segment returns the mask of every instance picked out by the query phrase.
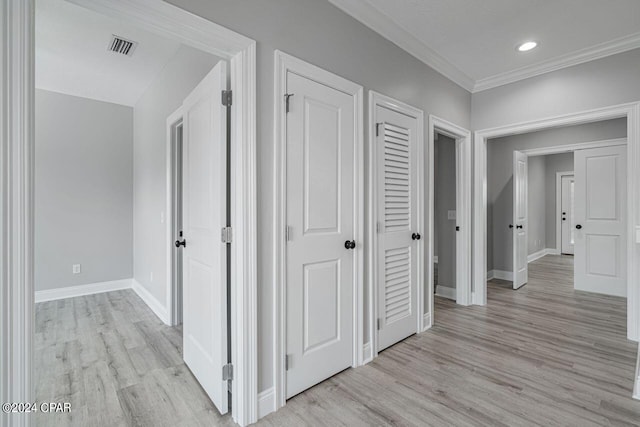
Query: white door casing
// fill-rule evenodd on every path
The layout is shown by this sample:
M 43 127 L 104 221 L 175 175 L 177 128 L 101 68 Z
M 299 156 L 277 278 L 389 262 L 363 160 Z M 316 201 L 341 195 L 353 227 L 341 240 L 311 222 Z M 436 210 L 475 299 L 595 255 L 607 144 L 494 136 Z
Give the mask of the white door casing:
M 287 375 L 286 394 L 288 398 L 351 366 L 353 359 L 354 248 L 347 247 L 346 242 L 354 242 L 356 204 L 353 173 L 355 158 L 354 122 L 355 110 L 352 96 L 292 72 L 288 72 L 286 86 L 289 97 L 289 111 L 286 117 L 286 177 L 287 260 L 286 283 Z M 357 248 L 363 242 L 355 242 Z
M 220 61 L 198 85 L 185 100 L 183 104 L 184 119 L 183 124 L 183 226 L 186 245 L 183 249 L 183 355 L 185 362 L 222 415 L 228 411 L 228 400 L 227 383 L 222 377 L 223 366 L 228 363 L 227 301 L 227 248 L 221 237 L 221 231 L 227 222 L 227 112 L 221 101 L 221 92 L 227 88 L 226 62 Z
M 561 177 L 561 239 L 560 246 L 562 254 L 574 255 L 574 237 L 575 235 L 574 222 L 575 179 L 573 175 L 565 175 Z
M 527 244 L 528 222 L 528 158 L 526 154 L 514 150 L 513 161 L 513 226 L 512 230 L 513 234 L 513 289 L 517 289 L 527 283 L 528 279 L 528 251 Z
M 627 150 L 626 146 L 615 146 L 610 147 L 581 150 L 575 152 L 575 257 L 575 289 L 620 296 L 627 296 L 627 270 L 626 261 L 627 239 Z
M 378 331 L 377 352 L 419 331 L 418 326 L 418 285 L 423 283 L 423 246 L 421 221 L 419 221 L 420 206 L 423 196 L 419 182 L 419 170 L 420 166 L 419 147 L 423 143 L 420 118 L 382 105 L 375 105 L 375 118 L 376 146 L 371 148 L 377 151 L 376 183 L 377 193 L 377 290 L 378 312 L 377 327 Z

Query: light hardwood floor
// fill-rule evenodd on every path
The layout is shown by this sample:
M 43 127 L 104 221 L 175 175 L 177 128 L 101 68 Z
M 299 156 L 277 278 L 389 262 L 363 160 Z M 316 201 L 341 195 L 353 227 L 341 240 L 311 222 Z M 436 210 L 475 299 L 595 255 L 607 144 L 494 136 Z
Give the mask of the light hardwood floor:
M 258 422 L 266 426 L 338 425 L 353 426 L 389 425 L 480 426 L 562 425 L 567 426 L 640 425 L 640 401 L 631 400 L 637 346 L 625 339 L 626 309 L 625 299 L 573 291 L 571 257 L 547 256 L 529 265 L 529 284 L 514 292 L 507 281 L 489 281 L 487 307 L 462 307 L 447 299 L 436 298 L 435 327 L 419 336 L 414 336 L 382 352 L 372 363 L 357 369 L 349 369 L 289 400 L 285 407 Z M 38 401 L 71 401 L 74 409 L 72 416 L 38 416 L 39 425 L 149 425 L 232 425 L 229 417 L 220 417 L 181 361 L 181 330 L 163 326 L 131 290 L 105 294 L 39 304 L 37 310 L 37 347 Z

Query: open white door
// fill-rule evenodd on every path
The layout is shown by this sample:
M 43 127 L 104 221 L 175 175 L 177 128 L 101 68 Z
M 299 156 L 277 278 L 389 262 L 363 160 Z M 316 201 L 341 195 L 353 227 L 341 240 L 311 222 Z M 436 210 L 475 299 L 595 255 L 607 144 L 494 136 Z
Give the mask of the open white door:
M 622 296 L 626 296 L 626 200 L 627 196 L 626 185 L 626 146 L 614 146 L 608 147 L 575 151 L 575 159 L 575 277 L 574 288 L 580 290 Z
M 223 381 L 223 367 L 228 361 L 227 346 L 227 267 L 226 244 L 221 237 L 221 231 L 227 224 L 227 161 L 227 112 L 221 101 L 221 92 L 226 89 L 226 63 L 221 60 L 184 101 L 183 160 L 183 224 L 185 244 L 183 256 L 183 355 L 185 362 L 222 415 L 228 411 L 227 381 Z
M 513 279 L 513 289 L 517 289 L 527 283 L 528 279 L 528 256 L 527 252 L 528 208 L 527 194 L 528 184 L 528 157 L 523 153 L 518 151 L 514 151 L 513 174 Z
M 560 245 L 562 254 L 574 255 L 574 248 L 575 230 L 574 225 L 575 219 L 574 215 L 575 185 L 575 179 L 573 175 L 565 175 L 561 177 L 561 240 Z
M 419 226 L 418 207 L 423 196 L 418 191 L 418 174 L 419 170 L 418 147 L 424 141 L 419 141 L 419 120 L 377 104 L 375 112 L 377 132 L 377 163 L 378 242 L 377 266 L 378 318 L 378 352 L 415 333 L 418 325 L 417 299 L 418 285 L 423 283 L 423 277 L 418 277 L 422 260 L 422 243 Z

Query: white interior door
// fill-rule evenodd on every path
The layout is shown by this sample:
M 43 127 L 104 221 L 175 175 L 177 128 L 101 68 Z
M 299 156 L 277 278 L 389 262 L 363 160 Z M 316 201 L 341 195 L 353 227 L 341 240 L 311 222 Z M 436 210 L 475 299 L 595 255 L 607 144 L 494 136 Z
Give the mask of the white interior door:
M 226 63 L 221 60 L 184 101 L 183 140 L 183 200 L 184 204 L 183 223 L 185 244 L 183 256 L 183 355 L 185 362 L 222 415 L 228 411 L 227 381 L 223 381 L 222 370 L 227 361 L 227 279 L 226 244 L 221 241 L 221 229 L 226 226 L 227 134 L 226 108 L 221 105 L 221 91 L 226 88 Z
M 527 243 L 528 221 L 528 196 L 527 192 L 528 186 L 528 157 L 523 153 L 518 151 L 514 151 L 513 176 L 513 277 L 513 289 L 517 289 L 527 283 L 528 279 L 528 254 Z
M 357 193 L 354 188 L 355 154 L 355 110 L 353 97 L 333 88 L 290 72 L 287 74 L 286 89 L 289 96 L 289 111 L 286 116 L 286 216 L 287 220 L 286 323 L 287 370 L 286 377 L 286 398 L 290 397 L 353 365 L 353 334 L 355 251 L 361 249 L 362 242 L 354 242 Z
M 378 352 L 416 332 L 418 315 L 417 310 L 417 284 L 424 282 L 418 278 L 419 265 L 422 252 L 420 248 L 423 244 L 418 227 L 418 207 L 422 194 L 418 194 L 418 144 L 423 142 L 417 140 L 418 130 L 418 120 L 377 104 L 375 113 L 377 130 L 377 178 L 378 244 L 377 254 L 378 328 Z
M 574 240 L 575 236 L 574 219 L 575 179 L 573 175 L 563 175 L 561 178 L 561 253 L 572 255 L 574 254 Z
M 626 296 L 626 204 L 627 200 L 626 165 L 626 145 L 575 151 L 575 289 L 580 290 L 622 296 Z

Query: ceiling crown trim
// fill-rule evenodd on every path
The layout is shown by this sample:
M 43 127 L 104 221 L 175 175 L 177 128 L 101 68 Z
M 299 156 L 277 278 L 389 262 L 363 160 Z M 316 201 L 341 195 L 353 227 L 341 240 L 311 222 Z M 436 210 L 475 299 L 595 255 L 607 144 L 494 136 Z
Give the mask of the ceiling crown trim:
M 390 17 L 366 1 L 362 0 L 327 0 L 332 4 L 384 37 L 468 91 L 474 93 L 498 87 L 554 71 L 595 60 L 634 49 L 640 48 L 640 32 L 599 44 L 548 60 L 513 70 L 476 80 L 469 76 L 444 57 L 414 36 Z
M 475 83 L 473 79 L 435 51 L 408 32 L 388 16 L 367 2 L 355 0 L 329 0 L 329 2 L 407 52 L 468 91 L 472 91 Z

